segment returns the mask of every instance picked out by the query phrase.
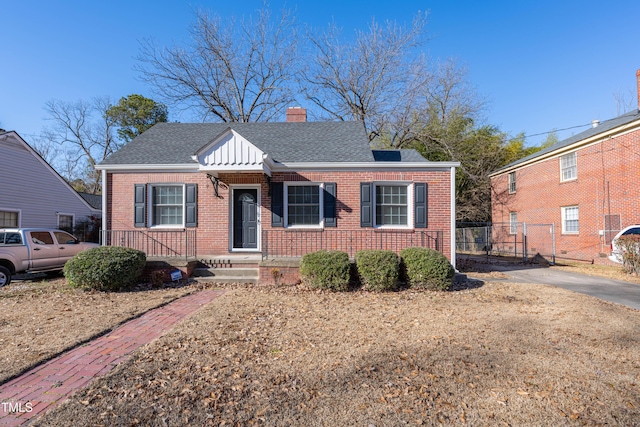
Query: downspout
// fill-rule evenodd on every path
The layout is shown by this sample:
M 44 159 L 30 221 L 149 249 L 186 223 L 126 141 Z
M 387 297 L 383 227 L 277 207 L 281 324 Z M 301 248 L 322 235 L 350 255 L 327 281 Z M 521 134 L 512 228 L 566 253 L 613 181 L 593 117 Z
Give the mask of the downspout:
M 452 166 L 450 170 L 451 178 L 450 180 L 451 184 L 450 204 L 451 208 L 451 214 L 450 237 L 450 251 L 451 263 L 454 269 L 457 271 L 456 266 L 456 244 L 455 237 L 456 235 L 455 230 L 456 223 L 455 219 L 456 215 L 455 190 L 455 166 Z
M 102 207 L 101 234 L 100 232 L 101 240 L 101 245 L 104 245 L 106 238 L 106 232 L 105 228 L 107 224 L 107 180 L 107 173 L 106 169 L 101 170 L 102 190 Z

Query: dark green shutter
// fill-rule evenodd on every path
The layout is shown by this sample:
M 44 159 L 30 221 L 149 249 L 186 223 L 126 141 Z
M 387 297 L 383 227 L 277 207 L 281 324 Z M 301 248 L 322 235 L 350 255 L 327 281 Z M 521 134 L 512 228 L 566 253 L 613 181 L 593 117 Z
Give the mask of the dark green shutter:
M 360 205 L 360 227 L 373 227 L 373 184 L 371 183 L 362 182 L 360 185 L 361 200 Z
M 427 228 L 427 183 L 414 183 L 414 224 L 415 228 Z
M 197 184 L 186 184 L 185 187 L 186 192 L 185 205 L 186 218 L 185 223 L 185 227 L 197 227 Z
M 146 184 L 134 184 L 134 227 L 146 227 Z
M 272 211 L 271 223 L 272 227 L 284 227 L 283 208 L 283 183 L 279 182 L 271 182 L 271 213 Z
M 324 183 L 324 223 L 325 227 L 337 227 L 336 202 L 336 183 Z

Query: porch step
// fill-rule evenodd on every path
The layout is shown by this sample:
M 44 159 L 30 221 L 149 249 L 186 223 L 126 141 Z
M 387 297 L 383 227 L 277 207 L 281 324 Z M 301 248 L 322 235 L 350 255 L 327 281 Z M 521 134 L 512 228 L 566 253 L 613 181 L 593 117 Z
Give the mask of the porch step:
M 210 268 L 217 269 L 225 268 L 229 269 L 234 268 L 257 268 L 262 259 L 261 254 L 245 254 L 241 255 L 231 254 L 225 255 L 199 255 L 198 260 L 202 265 Z
M 193 277 L 200 281 L 208 281 L 222 283 L 250 283 L 257 284 L 259 280 L 259 268 L 196 268 L 193 273 Z

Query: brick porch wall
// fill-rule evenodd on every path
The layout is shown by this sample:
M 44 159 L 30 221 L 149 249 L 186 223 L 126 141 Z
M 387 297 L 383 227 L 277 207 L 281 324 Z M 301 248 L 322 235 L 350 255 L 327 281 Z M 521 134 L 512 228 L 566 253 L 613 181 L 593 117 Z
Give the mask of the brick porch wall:
M 508 172 L 492 178 L 492 206 L 493 222 L 509 222 L 509 212 L 517 212 L 517 221 L 531 223 L 554 223 L 556 231 L 556 253 L 559 258 L 575 259 L 608 264 L 609 246 L 598 232 L 604 229 L 604 215 L 620 215 L 621 227 L 640 223 L 640 211 L 637 206 L 640 192 L 640 169 L 637 164 L 640 151 L 640 128 L 611 138 L 602 139 L 595 143 L 577 150 L 577 179 L 560 183 L 560 159 L 556 156 L 516 170 L 516 193 L 508 195 Z M 579 206 L 579 234 L 562 234 L 561 207 Z

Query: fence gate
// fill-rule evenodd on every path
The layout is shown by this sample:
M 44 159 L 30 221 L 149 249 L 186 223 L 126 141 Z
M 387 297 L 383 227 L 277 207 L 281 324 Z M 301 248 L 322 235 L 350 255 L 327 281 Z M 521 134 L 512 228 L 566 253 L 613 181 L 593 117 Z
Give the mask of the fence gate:
M 533 224 L 522 222 L 516 223 L 489 223 L 485 225 L 474 224 L 475 226 L 456 228 L 456 253 L 512 256 L 527 261 L 539 254 L 554 264 L 556 254 L 555 245 L 555 224 Z

